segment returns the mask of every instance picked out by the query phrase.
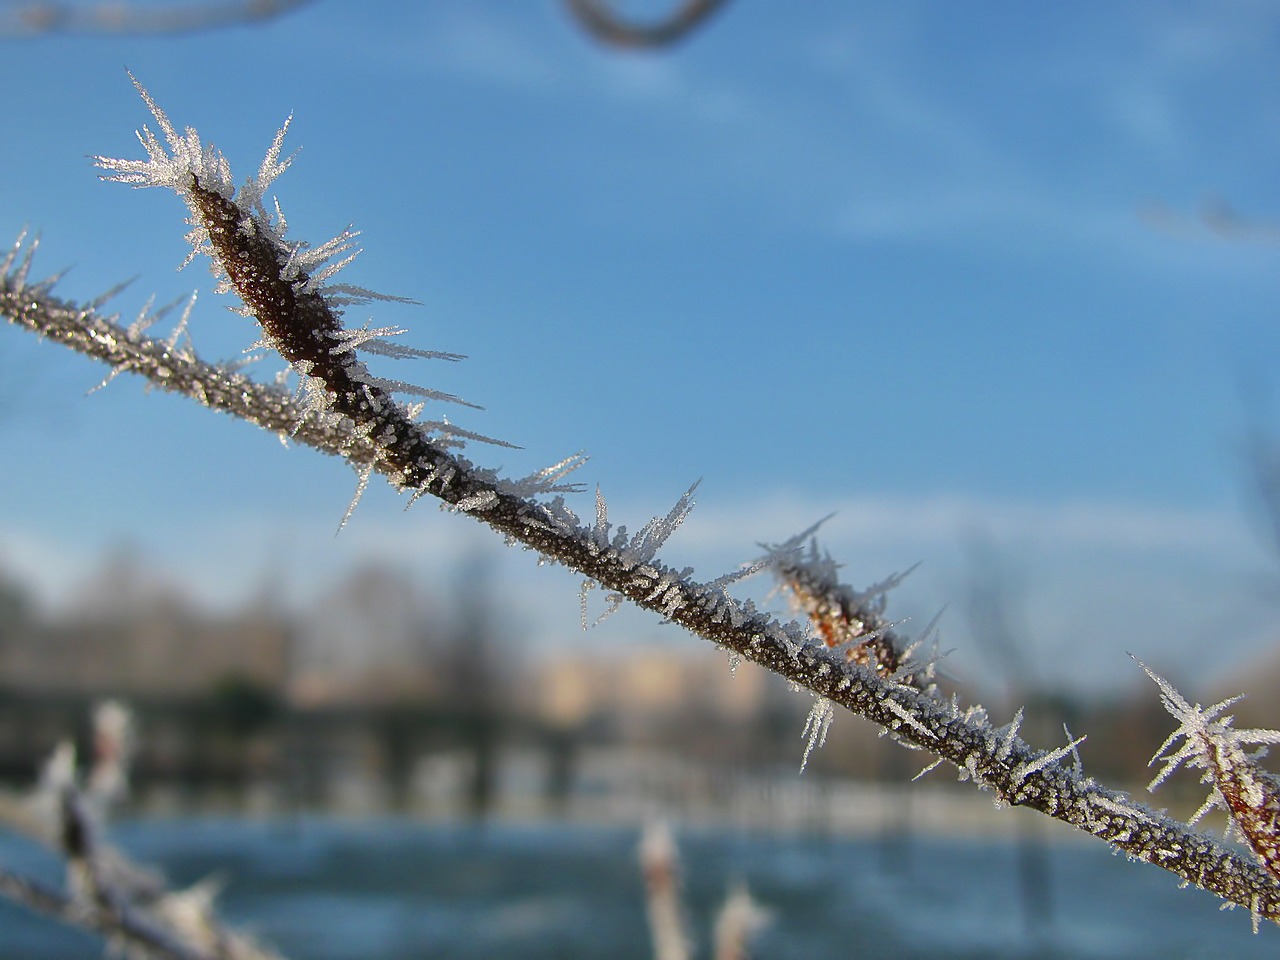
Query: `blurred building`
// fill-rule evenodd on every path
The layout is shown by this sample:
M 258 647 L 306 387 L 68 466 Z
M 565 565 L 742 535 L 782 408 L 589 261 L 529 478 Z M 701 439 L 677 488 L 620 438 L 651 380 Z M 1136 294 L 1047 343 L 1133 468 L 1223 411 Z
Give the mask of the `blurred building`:
M 430 698 L 440 688 L 431 669 L 432 638 L 411 578 L 381 565 L 359 568 L 313 602 L 302 616 L 288 682 L 288 697 L 293 704 L 306 705 Z
M 631 732 L 641 732 L 674 716 L 686 716 L 690 710 L 730 720 L 743 720 L 762 711 L 771 692 L 770 674 L 747 662 L 735 668 L 723 652 L 712 649 L 648 645 L 593 655 L 589 653 L 566 654 L 550 658 L 542 668 L 538 684 L 538 713 L 561 726 L 575 726 L 610 721 Z

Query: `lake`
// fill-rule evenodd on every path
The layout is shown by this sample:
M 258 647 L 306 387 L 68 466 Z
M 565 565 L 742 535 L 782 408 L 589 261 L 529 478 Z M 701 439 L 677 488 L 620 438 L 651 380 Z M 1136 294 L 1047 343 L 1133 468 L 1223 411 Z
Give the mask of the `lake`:
M 557 825 L 441 825 L 392 820 L 280 819 L 268 821 L 183 818 L 118 823 L 112 838 L 141 862 L 159 864 L 178 886 L 215 874 L 223 879 L 222 915 L 235 926 L 249 929 L 293 960 L 434 958 L 650 958 L 635 829 Z M 1124 958 L 1272 958 L 1280 954 L 1280 930 L 1270 925 L 1253 935 L 1247 911 L 1221 912 L 1216 898 L 1197 890 L 1180 890 L 1172 874 L 1110 854 L 1100 842 L 1041 843 L 1042 855 L 1027 860 L 1015 840 L 898 837 L 888 841 L 677 829 L 687 913 L 699 956 L 708 957 L 713 916 L 730 883 L 745 882 L 773 920 L 755 942 L 754 958 L 912 958 L 946 960 L 1039 957 L 1120 960 Z M 102 957 L 101 943 L 0 902 L 0 955 L 38 960 Z M 28 843 L 0 834 L 0 860 L 12 868 L 52 883 L 59 877 L 57 862 Z M 1024 885 L 1028 863 L 1041 880 Z

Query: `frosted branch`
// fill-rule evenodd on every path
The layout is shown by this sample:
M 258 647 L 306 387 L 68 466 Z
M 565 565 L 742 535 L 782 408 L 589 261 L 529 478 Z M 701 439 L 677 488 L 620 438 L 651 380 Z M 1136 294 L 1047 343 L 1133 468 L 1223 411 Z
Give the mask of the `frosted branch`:
M 1271 920 L 1280 920 L 1280 885 L 1265 869 L 1214 841 L 1099 785 L 1079 771 L 1073 746 L 1038 751 L 1016 736 L 1016 728 L 995 731 L 981 709 L 942 698 L 932 685 L 928 668 L 907 667 L 905 644 L 882 614 L 884 584 L 860 594 L 838 584 L 835 564 L 813 546 L 803 561 L 778 564 L 821 638 L 814 644 L 801 623 L 779 621 L 726 594 L 723 580 L 703 583 L 657 559 L 657 551 L 682 523 L 692 505 L 692 487 L 666 516 L 653 520 L 633 538 L 611 529 L 603 496 L 597 498 L 594 524 L 584 526 L 558 495 L 548 500 L 469 462 L 454 450 L 455 439 L 429 428 L 367 377 L 324 290 L 310 289 L 296 266 L 299 247 L 236 201 L 224 160 L 191 130 L 181 136 L 147 96 L 165 140 L 143 134 L 149 161 L 102 161 L 129 182 L 169 186 L 182 196 L 196 221 L 192 236 L 199 248 L 211 253 L 273 347 L 313 386 L 307 404 L 300 404 L 280 388 L 257 384 L 237 372 L 201 362 L 191 350 L 144 338 L 101 316 L 95 308 L 54 299 L 48 286 L 29 281 L 29 258 L 15 251 L 5 262 L 0 280 L 0 310 L 11 322 L 171 390 L 381 474 L 414 497 L 431 496 L 493 528 L 504 538 L 579 573 L 612 594 L 673 621 L 716 645 L 775 672 L 816 696 L 877 723 L 904 743 L 929 750 L 1003 803 L 1035 808 Z M 217 175 L 208 184 L 197 170 Z
M 86 787 L 77 775 L 74 749 L 69 742 L 60 745 L 46 764 L 36 788 L 25 795 L 0 795 L 0 824 L 45 845 L 67 861 L 67 890 L 44 886 L 0 868 L 0 895 L 30 910 L 78 928 L 99 934 L 124 955 L 169 960 L 279 960 L 279 955 L 224 927 L 215 915 L 213 899 L 216 888 L 207 882 L 182 891 L 170 891 L 159 873 L 138 865 L 102 839 L 102 813 L 126 789 L 133 723 L 126 708 L 109 701 L 94 711 L 95 755 Z

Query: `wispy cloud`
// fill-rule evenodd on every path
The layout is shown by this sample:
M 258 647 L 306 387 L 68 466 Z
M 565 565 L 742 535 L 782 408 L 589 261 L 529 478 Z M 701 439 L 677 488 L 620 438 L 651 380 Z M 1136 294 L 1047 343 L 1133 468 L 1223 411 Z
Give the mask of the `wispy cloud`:
M 462 11 L 453 11 L 450 15 L 434 21 L 429 29 L 424 29 L 413 41 L 420 45 L 418 64 L 433 70 L 445 70 L 507 88 L 546 90 L 560 85 L 565 79 L 566 69 L 547 48 L 500 16 L 479 17 Z
M 1039 503 L 945 495 L 910 497 L 867 495 L 818 504 L 778 494 L 746 502 L 717 504 L 712 498 L 698 508 L 680 539 L 700 549 L 726 548 L 744 537 L 744 516 L 761 536 L 780 541 L 805 528 L 826 513 L 833 514 L 821 529 L 821 540 L 880 546 L 888 544 L 921 547 L 955 544 L 962 538 L 978 530 L 993 538 L 1038 549 L 1071 550 L 1103 550 L 1132 553 L 1171 552 L 1218 557 L 1252 556 L 1259 546 L 1235 510 L 1166 508 L 1130 503 L 1082 500 Z

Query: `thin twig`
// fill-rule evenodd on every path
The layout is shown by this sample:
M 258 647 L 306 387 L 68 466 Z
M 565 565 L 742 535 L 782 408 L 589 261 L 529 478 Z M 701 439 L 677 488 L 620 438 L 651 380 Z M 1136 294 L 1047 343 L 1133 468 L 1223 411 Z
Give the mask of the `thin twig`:
M 566 0 L 566 6 L 573 17 L 596 39 L 611 45 L 624 48 L 656 48 L 670 45 L 686 37 L 725 4 L 728 0 L 684 0 L 664 19 L 645 24 L 624 20 L 612 9 L 611 0 Z

